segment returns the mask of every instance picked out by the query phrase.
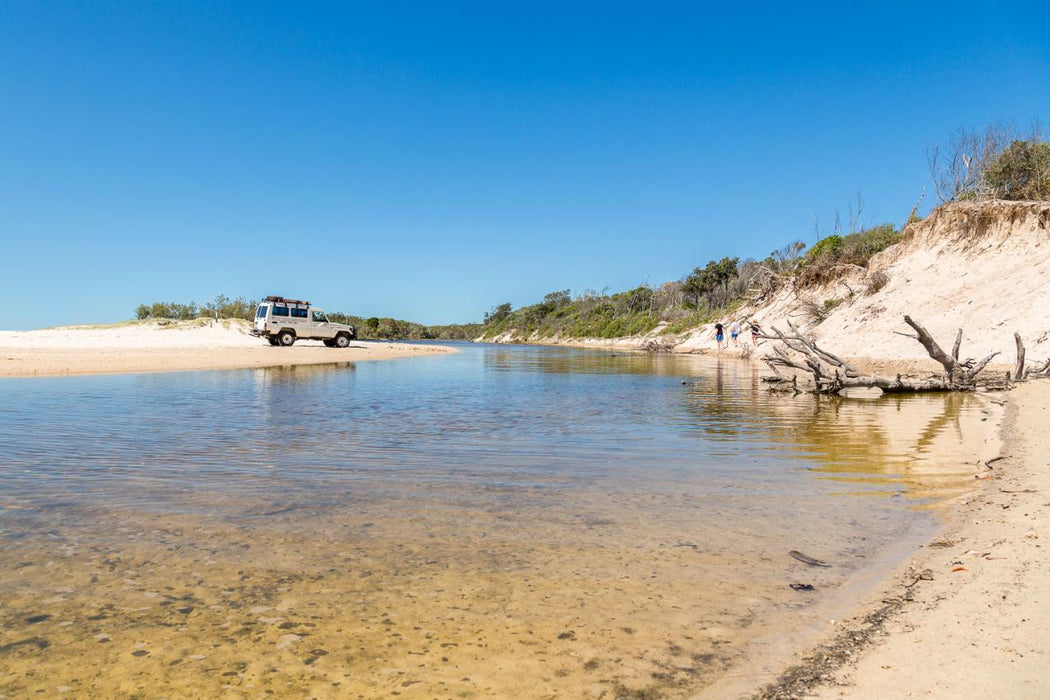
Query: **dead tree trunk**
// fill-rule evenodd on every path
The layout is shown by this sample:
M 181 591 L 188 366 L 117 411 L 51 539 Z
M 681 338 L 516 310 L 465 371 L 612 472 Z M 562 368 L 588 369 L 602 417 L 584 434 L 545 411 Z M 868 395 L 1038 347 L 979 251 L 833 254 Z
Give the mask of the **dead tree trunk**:
M 782 345 L 774 346 L 774 356 L 765 358 L 766 363 L 779 375 L 778 367 L 785 367 L 812 374 L 817 393 L 836 393 L 851 387 L 876 387 L 887 393 L 946 391 L 970 391 L 976 388 L 976 377 L 998 353 L 994 353 L 976 363 L 972 358 L 960 363 L 958 358 L 962 337 L 962 329 L 958 330 L 951 356 L 945 352 L 922 325 L 904 315 L 904 320 L 917 333 L 914 337 L 924 347 L 931 358 L 939 362 L 945 370 L 945 375 L 922 378 L 897 376 L 891 377 L 864 374 L 855 367 L 817 345 L 814 340 L 804 337 L 789 320 L 790 334 L 786 334 L 773 326 L 771 335 L 763 332 L 763 337 L 779 341 Z
M 931 358 L 939 362 L 944 368 L 950 384 L 961 386 L 973 384 L 974 379 L 999 352 L 993 353 L 976 363 L 972 358 L 960 363 L 958 357 L 962 336 L 962 328 L 958 332 L 951 357 L 946 354 L 922 325 L 916 322 L 909 316 L 905 314 L 904 321 L 915 330 L 919 341 L 924 347 Z
M 1024 378 L 1025 354 L 1025 349 L 1019 333 L 1015 331 L 1014 335 L 1017 353 L 1014 376 L 1014 381 L 1022 381 Z

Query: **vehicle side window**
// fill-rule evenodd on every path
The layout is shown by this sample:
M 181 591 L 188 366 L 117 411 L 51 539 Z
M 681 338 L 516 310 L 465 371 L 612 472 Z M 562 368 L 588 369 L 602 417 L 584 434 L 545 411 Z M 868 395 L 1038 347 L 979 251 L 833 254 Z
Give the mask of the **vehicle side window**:
M 273 316 L 288 316 L 289 312 L 288 308 L 284 306 L 276 306 L 276 304 L 273 308 L 272 313 Z
M 329 322 L 326 316 L 323 312 L 315 311 L 313 313 L 313 320 L 316 322 Z
M 291 316 L 298 318 L 308 318 L 308 310 L 301 308 L 291 308 Z
M 264 318 L 267 314 L 267 305 L 260 305 L 257 310 L 256 317 L 259 318 Z

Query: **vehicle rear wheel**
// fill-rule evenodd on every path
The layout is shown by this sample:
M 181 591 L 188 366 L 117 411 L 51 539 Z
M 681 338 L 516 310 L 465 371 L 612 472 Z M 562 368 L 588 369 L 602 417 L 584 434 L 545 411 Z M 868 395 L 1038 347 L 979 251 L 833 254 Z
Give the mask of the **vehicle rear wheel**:
M 345 348 L 349 346 L 350 342 L 350 336 L 344 333 L 340 333 L 334 340 L 335 347 L 341 348 Z
M 266 338 L 268 342 L 271 346 L 277 346 L 278 344 L 278 339 L 274 336 L 267 336 L 267 338 Z
M 287 347 L 293 345 L 296 339 L 295 334 L 290 331 L 283 331 L 278 334 L 278 341 L 279 345 Z

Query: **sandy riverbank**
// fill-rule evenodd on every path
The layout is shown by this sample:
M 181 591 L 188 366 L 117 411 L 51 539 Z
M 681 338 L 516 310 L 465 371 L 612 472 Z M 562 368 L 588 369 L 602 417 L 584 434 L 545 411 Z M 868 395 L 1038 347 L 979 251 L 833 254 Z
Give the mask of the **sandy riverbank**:
M 1045 697 L 1050 695 L 1050 618 L 1045 614 L 1050 597 L 1050 566 L 1045 549 L 1050 536 L 1050 461 L 1045 450 L 1046 421 L 1050 418 L 1050 382 L 1034 381 L 1009 393 L 1003 436 L 1002 459 L 974 469 L 982 476 L 976 494 L 962 503 L 940 537 L 921 550 L 877 595 L 857 606 L 861 613 L 837 625 L 838 633 L 823 646 L 808 651 L 774 684 L 761 691 L 764 697 L 795 697 L 813 695 L 824 698 L 939 697 L 970 698 L 999 697 Z
M 249 336 L 246 324 L 234 321 L 215 324 L 192 322 L 166 324 L 150 323 L 133 323 L 104 326 L 65 327 L 45 330 L 0 332 L 0 377 L 177 371 L 250 368 L 379 360 L 452 352 L 450 348 L 436 346 L 397 344 L 378 341 L 355 341 L 346 349 L 327 348 L 319 341 L 300 341 L 290 348 L 269 346 L 264 340 Z

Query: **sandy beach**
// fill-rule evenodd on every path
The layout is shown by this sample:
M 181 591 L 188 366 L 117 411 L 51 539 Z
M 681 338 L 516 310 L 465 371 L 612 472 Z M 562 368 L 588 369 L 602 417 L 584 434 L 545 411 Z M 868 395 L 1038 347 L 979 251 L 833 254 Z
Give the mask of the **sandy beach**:
M 355 341 L 346 349 L 327 348 L 319 341 L 300 341 L 291 347 L 271 347 L 264 340 L 248 335 L 246 322 L 226 321 L 216 323 L 191 321 L 187 322 L 149 322 L 118 324 L 110 326 L 80 326 L 28 331 L 0 331 L 0 377 L 40 376 L 231 369 L 381 360 L 453 352 L 451 348 L 412 344 L 397 344 L 379 341 Z
M 1047 603 L 1050 598 L 1050 567 L 1044 546 L 1050 539 L 1050 464 L 1045 449 L 1045 426 L 1050 414 L 1050 381 L 1033 381 L 1009 393 L 1003 429 L 1002 458 L 973 466 L 979 484 L 975 494 L 960 504 L 941 535 L 925 547 L 894 575 L 876 595 L 858 605 L 858 614 L 837 624 L 837 633 L 822 646 L 806 651 L 778 681 L 762 690 L 763 697 L 879 698 L 884 697 L 1046 697 L 1050 692 Z

